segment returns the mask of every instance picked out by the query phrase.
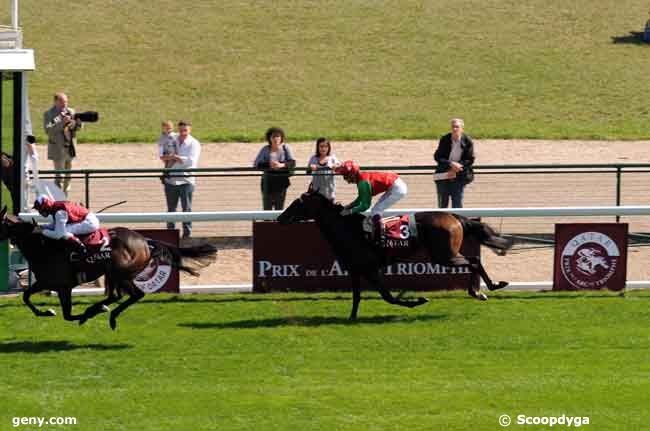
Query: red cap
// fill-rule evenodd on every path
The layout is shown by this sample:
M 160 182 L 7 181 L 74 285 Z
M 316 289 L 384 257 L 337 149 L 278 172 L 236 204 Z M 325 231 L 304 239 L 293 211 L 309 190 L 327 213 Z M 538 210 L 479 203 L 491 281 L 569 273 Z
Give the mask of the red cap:
M 346 176 L 358 175 L 360 169 L 358 163 L 352 160 L 348 160 L 344 162 L 334 171 L 338 174 L 342 174 Z

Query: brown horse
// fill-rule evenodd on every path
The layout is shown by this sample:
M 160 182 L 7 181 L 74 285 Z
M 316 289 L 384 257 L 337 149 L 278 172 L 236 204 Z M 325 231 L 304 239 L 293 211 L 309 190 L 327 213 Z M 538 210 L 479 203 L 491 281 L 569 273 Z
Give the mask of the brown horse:
M 104 275 L 108 294 L 105 299 L 89 307 L 82 314 L 72 315 L 71 290 L 79 284 L 79 265 L 71 261 L 71 251 L 64 241 L 52 240 L 42 235 L 36 223 L 30 223 L 6 214 L 6 207 L 0 211 L 0 240 L 8 239 L 18 248 L 29 263 L 37 281 L 23 293 L 23 300 L 36 316 L 53 316 L 57 314 L 52 310 L 41 311 L 29 301 L 32 294 L 45 290 L 57 292 L 65 320 L 77 321 L 81 324 L 101 312 L 108 311 L 108 305 L 120 300 L 125 293 L 129 297 L 110 312 L 109 324 L 112 329 L 116 328 L 118 315 L 145 295 L 134 283 L 134 278 L 145 269 L 153 255 L 166 254 L 172 266 L 195 276 L 199 275 L 198 270 L 215 261 L 217 252 L 216 248 L 206 244 L 192 247 L 179 247 L 146 238 L 136 232 L 121 227 L 109 229 L 110 239 L 105 259 L 92 259 L 91 264 L 85 272 L 85 281 L 93 281 Z M 185 258 L 191 258 L 193 262 L 187 263 Z
M 390 254 L 384 249 L 367 239 L 362 226 L 365 217 L 359 213 L 341 217 L 340 213 L 343 207 L 330 201 L 317 192 L 307 192 L 297 199 L 276 219 L 279 223 L 286 224 L 306 220 L 315 220 L 323 236 L 329 243 L 342 268 L 348 270 L 354 281 L 353 294 L 353 305 L 350 318 L 355 320 L 360 300 L 360 278 L 364 277 L 379 291 L 383 299 L 390 303 L 407 307 L 415 307 L 428 301 L 422 297 L 414 301 L 402 300 L 399 296 L 395 297 L 381 284 L 382 269 L 396 261 L 407 261 L 411 255 L 424 247 L 433 262 L 458 267 L 467 267 L 472 275 L 467 292 L 477 299 L 486 300 L 487 296 L 475 288 L 477 275 L 482 278 L 489 290 L 501 289 L 509 283 L 501 281 L 497 285 L 489 278 L 478 257 L 462 256 L 460 250 L 464 237 L 473 237 L 499 254 L 504 254 L 512 245 L 511 241 L 501 236 L 486 224 L 455 214 L 443 212 L 420 212 L 414 214 L 418 232 L 418 246 L 407 250 L 401 255 Z

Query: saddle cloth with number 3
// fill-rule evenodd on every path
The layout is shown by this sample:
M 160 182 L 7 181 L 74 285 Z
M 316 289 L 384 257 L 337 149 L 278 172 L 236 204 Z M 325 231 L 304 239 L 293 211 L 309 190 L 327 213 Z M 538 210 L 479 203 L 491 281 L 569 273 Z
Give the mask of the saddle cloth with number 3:
M 417 236 L 417 229 L 415 223 L 414 217 L 406 213 L 405 215 L 382 218 L 383 228 L 383 235 L 382 242 L 385 248 L 409 248 L 415 245 L 415 241 Z

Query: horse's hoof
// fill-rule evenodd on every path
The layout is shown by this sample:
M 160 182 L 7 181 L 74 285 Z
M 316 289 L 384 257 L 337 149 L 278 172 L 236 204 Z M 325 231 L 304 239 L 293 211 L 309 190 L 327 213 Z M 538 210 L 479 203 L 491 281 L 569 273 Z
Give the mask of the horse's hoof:
M 429 299 L 424 297 L 419 297 L 417 303 L 418 301 L 418 305 L 421 305 L 429 302 Z
M 490 286 L 488 286 L 489 290 L 492 291 L 504 288 L 510 283 L 503 281 L 501 281 L 497 284 L 493 284 Z
M 100 313 L 101 312 L 109 312 L 110 310 L 110 308 L 108 306 L 104 305 L 102 305 Z
M 57 315 L 54 309 L 49 309 L 45 311 L 43 315 L 47 317 L 52 317 Z
M 480 291 L 476 291 L 472 289 L 471 288 L 468 292 L 470 296 L 481 301 L 484 301 L 488 299 L 488 298 L 484 293 Z

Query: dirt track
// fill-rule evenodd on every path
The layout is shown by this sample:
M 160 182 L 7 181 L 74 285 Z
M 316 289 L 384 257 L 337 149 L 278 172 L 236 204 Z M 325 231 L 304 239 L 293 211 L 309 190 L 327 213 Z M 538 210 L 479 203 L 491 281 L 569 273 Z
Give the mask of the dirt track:
M 589 141 L 478 140 L 476 144 L 477 164 L 612 163 L 650 163 L 650 141 Z M 437 141 L 378 141 L 373 142 L 333 142 L 333 149 L 340 159 L 352 158 L 366 165 L 433 165 L 432 155 Z M 155 156 L 155 145 L 151 144 L 85 144 L 80 146 L 73 168 L 159 168 L 160 163 Z M 526 197 L 532 206 L 548 206 L 550 197 L 544 194 L 551 187 L 538 181 L 494 182 L 480 184 L 479 179 L 466 190 L 466 207 L 509 206 L 521 206 L 520 197 Z M 218 262 L 199 279 L 183 278 L 182 284 L 217 284 L 250 283 L 252 279 L 250 240 L 239 238 L 222 238 L 216 241 L 221 250 Z M 514 281 L 543 281 L 552 279 L 552 249 L 514 253 L 505 257 L 498 257 L 488 251 L 482 252 L 486 267 L 493 278 Z M 235 186 L 236 181 L 211 185 L 210 181 L 201 179 L 195 195 L 194 209 L 198 211 L 229 209 L 257 209 L 260 205 L 258 178 L 250 178 L 248 183 Z M 200 167 L 249 167 L 262 143 L 209 143 L 202 146 Z M 159 183 L 154 186 L 153 181 L 145 189 L 122 181 L 118 183 L 105 183 L 101 190 L 93 189 L 93 195 L 100 193 L 102 202 L 116 202 L 129 193 L 137 194 L 139 204 L 146 211 L 163 211 L 164 207 Z M 603 191 L 604 186 L 596 180 L 580 181 L 584 191 L 570 201 L 577 205 L 612 205 L 611 193 Z M 409 179 L 409 201 L 401 207 L 431 207 L 436 193 L 428 177 L 424 180 Z M 647 246 L 630 249 L 628 272 L 628 280 L 650 279 L 650 267 L 647 263 L 650 256 Z M 313 150 L 313 143 L 290 143 L 300 166 L 304 166 Z M 288 201 L 304 189 L 307 178 L 294 177 L 294 184 L 290 190 Z M 339 200 L 345 201 L 353 196 L 353 189 L 339 181 Z M 647 194 L 639 194 L 623 204 L 643 204 Z M 77 183 L 70 198 L 83 201 L 83 194 Z M 249 224 L 236 228 L 241 230 L 240 237 L 250 231 Z M 52 169 L 51 162 L 43 160 L 41 169 Z M 46 158 L 45 148 L 41 146 L 39 150 L 42 159 Z M 207 235 L 197 225 L 196 230 L 199 236 Z M 519 187 L 517 194 L 510 193 L 513 187 Z M 545 229 L 551 229 L 552 223 L 545 223 Z M 510 227 L 506 224 L 502 228 L 506 233 Z M 502 200 L 496 201 L 495 196 L 503 196 Z

